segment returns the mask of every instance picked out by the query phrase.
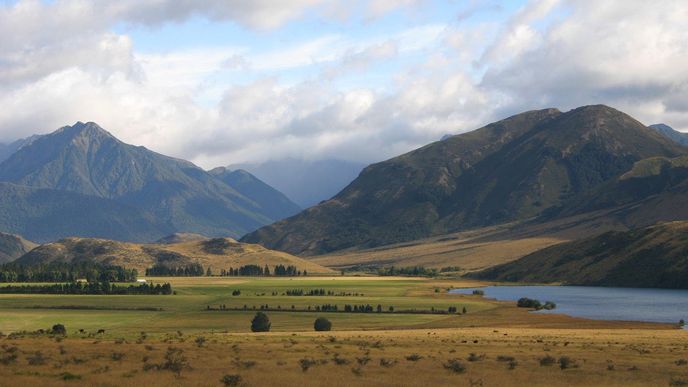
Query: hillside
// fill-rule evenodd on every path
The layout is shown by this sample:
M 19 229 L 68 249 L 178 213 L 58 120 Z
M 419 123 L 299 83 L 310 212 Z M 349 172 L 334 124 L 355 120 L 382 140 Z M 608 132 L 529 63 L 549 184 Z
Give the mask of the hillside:
M 161 155 L 144 148 L 125 144 L 94 123 L 80 123 L 64 127 L 48 135 L 41 136 L 22 146 L 0 165 L 0 181 L 28 187 L 63 191 L 113 201 L 106 207 L 124 206 L 136 209 L 154 218 L 154 223 L 161 226 L 150 241 L 157 239 L 172 232 L 193 232 L 211 236 L 231 235 L 238 236 L 276 220 L 291 209 L 276 211 L 281 203 L 271 203 L 268 209 L 198 167 L 189 162 Z M 58 224 L 53 238 L 59 237 L 59 228 L 71 235 L 92 235 L 66 229 Z M 135 227 L 147 229 L 148 225 L 142 223 Z M 104 237 L 117 238 L 117 234 L 108 234 Z M 53 213 L 63 211 L 59 208 L 52 208 Z
M 238 192 L 245 197 L 250 198 L 255 202 L 273 219 L 281 220 L 300 212 L 301 208 L 283 194 L 246 171 L 241 169 L 233 171 L 223 167 L 219 167 L 209 171 L 209 173 L 233 188 Z
M 470 277 L 489 280 L 546 283 L 554 282 L 575 285 L 675 288 L 688 289 L 688 221 L 678 221 L 622 232 L 608 232 L 595 237 L 559 244 L 533 253 L 513 262 L 491 268 L 480 272 L 469 274 Z
M 210 239 L 210 238 L 204 236 L 199 234 L 189 233 L 174 233 L 160 239 L 155 242 L 157 244 L 173 244 L 185 242 L 198 241 Z
M 332 273 L 331 270 L 316 264 L 282 252 L 268 250 L 259 245 L 239 243 L 230 238 L 218 238 L 170 244 L 137 244 L 100 239 L 82 238 L 67 238 L 56 242 L 45 244 L 38 247 L 16 260 L 17 263 L 30 264 L 53 262 L 67 262 L 89 260 L 136 269 L 142 276 L 146 269 L 156 264 L 160 264 L 170 267 L 184 266 L 193 263 L 199 263 L 205 268 L 210 267 L 216 274 L 222 269 L 235 268 L 250 264 L 274 266 L 279 264 L 296 266 L 298 270 L 306 270 L 310 273 Z
M 407 241 L 469 229 L 534 218 L 561 210 L 565 205 L 627 172 L 637 161 L 654 156 L 674 157 L 687 153 L 688 149 L 671 141 L 627 115 L 609 107 L 597 105 L 583 107 L 564 113 L 554 109 L 526 112 L 489 125 L 483 128 L 436 142 L 398 157 L 366 167 L 360 176 L 336 196 L 291 218 L 260 229 L 245 236 L 242 241 L 262 244 L 267 247 L 302 255 L 315 255 L 351 248 L 368 248 Z
M 680 132 L 676 130 L 665 124 L 655 124 L 648 126 L 654 129 L 666 137 L 680 144 L 688 146 L 688 133 Z
M 35 243 L 28 241 L 17 235 L 2 233 L 0 233 L 0 264 L 4 263 L 11 262 L 30 251 L 37 246 Z
M 37 242 L 46 242 L 75 235 L 133 241 L 138 242 L 158 239 L 174 231 L 170 226 L 158 223 L 152 215 L 141 210 L 111 200 L 65 191 L 33 188 L 0 182 L 0 231 L 18 234 Z

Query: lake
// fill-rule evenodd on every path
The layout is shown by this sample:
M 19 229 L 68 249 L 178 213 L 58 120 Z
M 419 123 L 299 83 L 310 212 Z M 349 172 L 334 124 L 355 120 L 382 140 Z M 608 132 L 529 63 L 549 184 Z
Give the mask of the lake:
M 449 293 L 462 294 L 471 294 L 474 289 L 484 290 L 486 297 L 504 300 L 515 301 L 522 297 L 540 300 L 541 302 L 552 301 L 557 304 L 557 309 L 549 311 L 542 310 L 535 313 L 560 313 L 578 317 L 606 320 L 621 320 L 676 323 L 682 319 L 688 321 L 688 290 L 651 289 L 574 286 L 490 286 L 479 288 L 453 289 Z

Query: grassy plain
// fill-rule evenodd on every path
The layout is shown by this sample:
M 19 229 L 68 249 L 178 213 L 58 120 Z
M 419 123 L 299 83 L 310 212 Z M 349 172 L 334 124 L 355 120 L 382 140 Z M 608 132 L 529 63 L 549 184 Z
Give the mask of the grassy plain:
M 0 295 L 0 355 L 0 385 L 173 385 L 221 386 L 224 375 L 239 375 L 244 386 L 320 385 L 343 386 L 500 385 L 677 385 L 688 380 L 688 366 L 680 361 L 688 357 L 688 332 L 667 324 L 583 320 L 562 315 L 531 313 L 512 304 L 475 296 L 448 294 L 447 289 L 485 284 L 463 280 L 378 277 L 236 278 L 159 278 L 172 283 L 177 296 L 84 296 Z M 284 309 L 328 304 L 350 304 L 393 305 L 396 310 L 466 307 L 468 314 L 445 314 L 268 312 L 273 327 L 270 333 L 250 333 L 249 325 L 255 311 L 206 311 L 206 307 L 224 304 L 229 308 L 266 304 Z M 282 296 L 287 289 L 319 289 L 360 294 L 356 296 Z M 48 328 L 59 322 L 67 326 L 67 338 L 16 333 Z M 332 320 L 333 332 L 313 333 L 313 320 L 320 315 Z M 548 355 L 555 359 L 553 365 L 540 365 L 540 360 Z M 567 357 L 573 362 L 562 370 L 559 360 Z M 242 295 L 232 296 L 233 290 L 240 290 Z

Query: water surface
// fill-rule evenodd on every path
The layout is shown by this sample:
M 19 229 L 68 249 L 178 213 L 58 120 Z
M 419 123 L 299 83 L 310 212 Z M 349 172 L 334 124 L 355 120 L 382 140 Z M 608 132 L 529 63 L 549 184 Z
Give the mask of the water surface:
M 480 288 L 454 289 L 450 293 L 465 294 L 471 294 L 473 290 L 478 289 L 485 291 L 485 296 L 501 300 L 515 301 L 522 297 L 537 299 L 542 302 L 551 301 L 557 303 L 557 309 L 549 311 L 542 310 L 535 313 L 561 313 L 578 317 L 603 320 L 620 320 L 675 323 L 682 319 L 688 321 L 688 290 L 651 289 L 639 288 L 621 288 L 574 286 L 491 286 Z

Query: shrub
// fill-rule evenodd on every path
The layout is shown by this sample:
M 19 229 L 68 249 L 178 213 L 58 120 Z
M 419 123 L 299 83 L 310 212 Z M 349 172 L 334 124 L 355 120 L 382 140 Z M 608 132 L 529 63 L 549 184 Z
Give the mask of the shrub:
M 484 296 L 484 292 L 483 290 L 475 289 L 477 290 L 473 290 L 472 293 L 473 295 Z
M 680 359 L 675 362 L 675 363 L 677 366 L 681 366 L 686 365 L 688 364 L 688 360 L 684 359 Z
M 67 332 L 65 326 L 62 324 L 56 324 L 52 326 L 51 333 L 57 335 L 61 335 L 63 336 L 67 334 Z
M 206 341 L 205 337 L 201 336 L 200 336 L 195 339 L 196 346 L 197 345 L 200 349 L 200 347 L 204 347 L 203 346 Z
M 518 364 L 517 361 L 513 360 L 512 360 L 508 362 L 508 369 L 511 370 L 515 369 Z
M 575 361 L 572 359 L 568 357 L 564 356 L 565 357 L 560 357 L 558 361 L 559 365 L 562 370 L 570 368 L 574 368 L 577 367 Z
M 300 360 L 299 361 L 299 365 L 300 365 L 303 372 L 305 372 L 312 366 L 317 364 L 318 363 L 314 360 L 309 358 L 304 358 Z
M 222 379 L 220 381 L 226 386 L 230 387 L 234 387 L 239 386 L 242 380 L 241 376 L 239 375 L 233 374 L 235 375 L 224 375 Z
M 541 366 L 552 366 L 556 361 L 557 360 L 553 357 L 549 355 L 539 359 L 539 362 Z
M 314 325 L 314 330 L 317 331 L 330 331 L 332 326 L 331 322 L 326 318 L 322 317 L 320 317 L 315 320 Z
M 497 361 L 503 362 L 507 362 L 515 360 L 516 359 L 512 356 L 501 355 L 497 356 Z
M 79 380 L 81 379 L 81 375 L 77 375 L 67 372 L 60 374 L 60 378 L 65 381 L 75 380 Z
M 466 367 L 457 359 L 451 359 L 447 361 L 447 362 L 443 364 L 444 368 L 449 370 L 455 373 L 463 373 L 466 371 Z
M 160 368 L 166 370 L 173 371 L 178 377 L 181 373 L 181 371 L 190 367 L 186 358 L 183 354 L 183 350 L 171 347 L 169 347 L 165 356 L 165 361 Z
M 475 362 L 483 360 L 485 357 L 485 355 L 478 355 L 474 353 L 470 353 L 467 359 L 470 362 Z
M 542 306 L 539 300 L 531 299 L 526 297 L 522 297 L 517 301 L 517 305 L 518 307 L 529 308 L 540 309 Z
M 261 312 L 257 312 L 251 323 L 251 332 L 270 332 L 271 324 L 268 317 L 265 313 Z
M 543 304 L 542 309 L 548 310 L 552 310 L 556 308 L 556 304 L 554 302 L 550 301 L 546 301 L 544 305 Z
M 397 361 L 393 359 L 389 359 L 381 358 L 380 361 L 380 366 L 382 366 L 388 368 L 394 366 L 397 362 Z
M 46 363 L 47 359 L 39 350 L 32 355 L 27 357 L 27 362 L 28 360 L 29 365 L 43 365 Z
M 423 357 L 415 353 L 408 356 L 406 356 L 406 360 L 410 361 L 414 361 L 414 362 L 419 360 Z
M 682 327 L 684 327 L 686 324 L 684 319 L 681 319 L 679 322 L 679 326 Z

